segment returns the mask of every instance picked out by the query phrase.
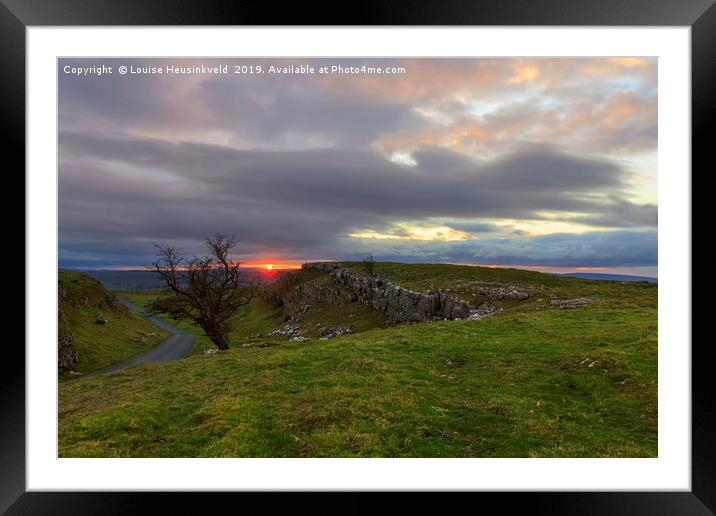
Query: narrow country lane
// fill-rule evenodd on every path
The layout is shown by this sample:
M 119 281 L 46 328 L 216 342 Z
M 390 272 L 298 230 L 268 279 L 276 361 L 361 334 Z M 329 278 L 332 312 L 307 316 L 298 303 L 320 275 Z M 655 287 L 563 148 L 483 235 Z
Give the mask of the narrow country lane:
M 100 370 L 95 374 L 105 375 L 113 373 L 129 366 L 148 363 L 169 361 L 184 358 L 191 352 L 195 341 L 195 336 L 184 331 L 157 317 L 149 315 L 143 308 L 130 302 L 127 298 L 118 297 L 119 301 L 130 309 L 141 314 L 145 317 L 153 324 L 171 333 L 170 337 L 157 346 L 146 352 L 135 356 L 121 362 Z

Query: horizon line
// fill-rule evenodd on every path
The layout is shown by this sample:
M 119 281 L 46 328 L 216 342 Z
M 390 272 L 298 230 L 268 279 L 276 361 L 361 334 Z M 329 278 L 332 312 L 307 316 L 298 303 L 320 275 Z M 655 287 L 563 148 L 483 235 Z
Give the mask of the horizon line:
M 618 272 L 613 272 L 614 269 L 646 267 L 658 267 L 656 266 L 622 266 L 606 267 L 546 265 L 500 264 L 479 264 L 452 262 L 398 262 L 386 261 L 386 263 L 405 263 L 409 265 L 427 264 L 446 265 L 455 265 L 477 267 L 525 270 L 550 274 L 576 274 L 574 273 L 635 276 L 658 279 L 658 274 L 629 274 Z M 312 260 L 300 263 L 253 263 L 239 267 L 243 269 L 274 270 L 272 271 L 295 270 L 300 269 L 303 263 L 330 262 L 353 261 L 357 262 L 361 260 Z M 72 266 L 62 267 L 58 265 L 58 268 L 63 268 L 81 271 L 100 271 L 123 272 L 137 271 L 152 272 L 152 270 L 138 266 L 122 266 L 88 267 Z M 544 269 L 563 269 L 563 272 L 552 272 Z

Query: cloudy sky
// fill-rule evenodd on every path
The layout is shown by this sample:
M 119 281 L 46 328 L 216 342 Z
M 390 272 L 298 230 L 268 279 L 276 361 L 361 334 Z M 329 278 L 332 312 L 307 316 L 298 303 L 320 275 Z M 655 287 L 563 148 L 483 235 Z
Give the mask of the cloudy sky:
M 381 260 L 537 267 L 557 271 L 584 269 L 657 275 L 657 60 L 632 58 L 590 59 L 379 59 L 165 60 L 63 59 L 59 61 L 59 258 L 61 267 L 89 268 L 140 267 L 152 261 L 155 243 L 171 244 L 187 255 L 202 253 L 204 238 L 219 231 L 238 235 L 237 258 L 250 264 L 294 264 L 317 259 L 356 259 L 371 254 Z M 266 73 L 270 66 L 396 66 L 406 71 L 392 75 L 320 73 L 306 74 Z M 228 66 L 228 74 L 116 74 L 117 66 Z M 62 72 L 66 68 L 104 65 L 114 66 L 115 74 L 80 76 Z M 233 74 L 236 64 L 263 66 L 262 74 Z

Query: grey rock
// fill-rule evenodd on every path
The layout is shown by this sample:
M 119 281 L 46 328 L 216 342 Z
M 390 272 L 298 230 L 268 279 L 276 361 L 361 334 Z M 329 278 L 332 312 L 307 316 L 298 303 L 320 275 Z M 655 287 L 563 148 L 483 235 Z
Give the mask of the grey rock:
M 470 310 L 470 313 L 467 319 L 470 320 L 480 320 L 493 314 L 501 310 L 496 307 L 491 305 L 482 305 L 476 309 Z
M 389 322 L 426 322 L 437 318 L 452 319 L 465 318 L 469 316 L 470 307 L 469 303 L 443 292 L 418 292 L 407 289 L 376 275 L 369 276 L 353 270 L 342 268 L 337 264 L 330 262 L 311 262 L 302 265 L 305 270 L 317 270 L 329 273 L 333 281 L 319 285 L 309 283 L 299 286 L 294 294 L 305 301 L 307 297 L 321 303 L 334 304 L 352 302 L 356 301 L 372 307 L 382 313 Z
M 319 330 L 319 335 L 321 339 L 327 339 L 332 338 L 346 334 L 353 333 L 354 330 L 352 326 L 338 326 L 331 328 L 321 327 Z
M 584 305 L 589 303 L 593 300 L 586 298 L 575 298 L 577 299 L 565 300 L 554 299 L 550 301 L 550 305 L 554 306 L 558 306 L 560 310 L 569 309 Z
M 281 327 L 274 330 L 267 335 L 270 336 L 280 336 L 293 337 L 300 336 L 302 332 L 297 326 L 285 325 Z
M 78 352 L 74 350 L 73 346 L 74 340 L 74 336 L 70 331 L 66 331 L 60 335 L 58 339 L 58 367 L 60 371 L 64 371 L 72 369 L 80 360 L 80 356 Z

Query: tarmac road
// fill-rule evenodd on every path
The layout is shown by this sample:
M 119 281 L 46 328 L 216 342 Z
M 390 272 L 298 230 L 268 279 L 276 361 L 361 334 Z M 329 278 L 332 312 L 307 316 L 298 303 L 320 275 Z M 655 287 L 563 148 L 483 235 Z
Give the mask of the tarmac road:
M 118 297 L 119 301 L 129 308 L 139 313 L 145 317 L 153 324 L 171 333 L 170 337 L 157 346 L 148 351 L 98 371 L 97 374 L 104 375 L 110 374 L 129 366 L 148 363 L 169 361 L 184 358 L 191 352 L 195 341 L 195 336 L 175 327 L 163 320 L 153 316 L 148 315 L 144 309 L 132 303 L 126 298 Z

